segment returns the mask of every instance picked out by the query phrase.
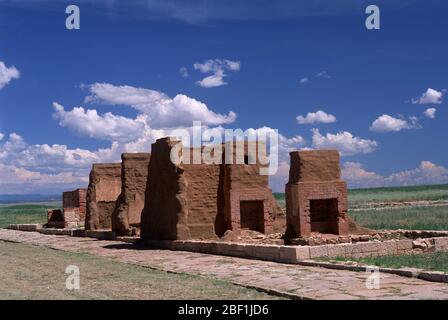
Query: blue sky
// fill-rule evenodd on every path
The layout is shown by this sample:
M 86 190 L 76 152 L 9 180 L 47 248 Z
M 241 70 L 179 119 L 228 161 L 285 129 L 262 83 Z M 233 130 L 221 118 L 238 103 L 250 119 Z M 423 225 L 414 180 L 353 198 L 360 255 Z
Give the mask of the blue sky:
M 0 193 L 58 192 L 64 189 L 85 185 L 91 162 L 116 161 L 122 151 L 149 151 L 151 142 L 171 129 L 184 126 L 198 116 L 208 127 L 243 128 L 271 128 L 279 130 L 284 154 L 278 175 L 272 178 L 272 187 L 277 191 L 282 189 L 287 172 L 287 151 L 302 148 L 338 148 L 341 152 L 344 177 L 352 187 L 438 183 L 448 182 L 448 153 L 444 140 L 447 135 L 447 98 L 448 44 L 446 40 L 448 4 L 444 1 L 375 1 L 381 10 L 381 30 L 367 30 L 364 25 L 366 1 L 295 1 L 132 1 L 16 1 L 0 0 L 0 143 Z M 65 6 L 78 3 L 81 11 L 81 30 L 65 29 Z M 170 117 L 161 111 L 160 100 L 150 101 L 155 97 L 168 101 Z

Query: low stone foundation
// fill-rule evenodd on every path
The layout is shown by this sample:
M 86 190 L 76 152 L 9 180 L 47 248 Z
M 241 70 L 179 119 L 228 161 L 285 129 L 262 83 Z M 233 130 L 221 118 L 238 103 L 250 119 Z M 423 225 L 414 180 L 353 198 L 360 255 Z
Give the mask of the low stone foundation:
M 117 237 L 115 232 L 107 230 L 84 230 L 80 229 L 60 228 L 44 228 L 39 224 L 10 224 L 7 229 L 29 232 L 37 232 L 48 235 L 72 236 L 73 237 L 84 237 L 95 238 L 101 240 L 121 240 L 120 237 Z
M 448 231 L 430 231 L 408 230 L 393 230 L 389 231 L 372 232 L 371 234 L 352 235 L 341 236 L 322 234 L 318 234 L 314 236 L 303 238 L 289 239 L 284 242 L 289 245 L 306 245 L 313 246 L 349 243 L 354 243 L 374 241 L 400 240 L 407 239 L 415 239 L 441 237 L 448 236 Z
M 139 243 L 151 247 L 170 250 L 197 252 L 211 254 L 288 263 L 299 263 L 305 260 L 320 258 L 337 258 L 354 259 L 387 255 L 399 255 L 417 253 L 443 251 L 448 253 L 448 231 L 423 231 L 405 230 L 389 231 L 389 233 L 409 237 L 382 241 L 378 240 L 352 243 L 332 244 L 314 246 L 306 245 L 282 245 L 255 243 L 247 243 L 200 240 L 143 240 L 136 238 L 126 237 L 122 239 L 113 232 L 104 230 L 95 231 L 71 229 L 46 229 L 39 225 L 9 225 L 9 229 L 25 231 L 34 231 L 46 234 L 63 235 L 82 237 L 90 237 L 105 240 L 114 240 Z M 418 236 L 427 236 L 424 239 Z
M 441 251 L 448 252 L 448 237 L 399 240 L 375 241 L 360 243 L 352 243 L 331 245 L 313 246 L 298 246 L 268 245 L 221 242 L 191 241 L 167 241 L 147 240 L 143 243 L 149 246 L 172 250 L 188 251 L 238 257 L 273 261 L 285 263 L 297 263 L 304 260 L 319 258 L 323 257 L 334 258 L 338 257 L 355 259 L 359 258 L 389 255 L 398 255 L 414 253 Z
M 23 231 L 34 232 L 42 230 L 42 225 L 40 224 L 10 224 L 7 228 L 7 229 Z

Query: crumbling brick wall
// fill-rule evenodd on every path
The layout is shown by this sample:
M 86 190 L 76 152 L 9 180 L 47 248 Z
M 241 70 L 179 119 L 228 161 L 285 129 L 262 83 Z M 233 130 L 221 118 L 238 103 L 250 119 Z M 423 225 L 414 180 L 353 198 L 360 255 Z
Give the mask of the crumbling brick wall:
M 175 148 L 182 150 L 184 156 L 187 149 L 183 148 L 179 141 L 168 138 L 162 138 L 152 145 L 148 184 L 146 189 L 145 206 L 142 213 L 141 230 L 141 238 L 158 239 L 175 239 L 212 238 L 223 235 L 226 230 L 232 229 L 236 231 L 241 230 L 241 222 L 239 216 L 241 202 L 256 201 L 262 204 L 260 223 L 263 224 L 263 232 L 272 232 L 272 216 L 278 206 L 268 186 L 268 176 L 259 176 L 258 164 L 252 165 L 243 164 L 239 165 L 207 164 L 189 164 L 183 161 L 179 164 L 172 164 L 170 157 L 171 151 Z M 194 150 L 188 149 L 192 160 Z M 259 210 L 257 205 L 254 210 Z
M 168 138 L 163 138 L 152 144 L 148 183 L 146 190 L 145 205 L 142 215 L 141 228 L 141 238 L 164 239 L 174 239 L 207 238 L 214 237 L 214 222 L 217 210 L 217 193 L 219 181 L 219 165 L 191 164 L 173 164 L 170 158 L 171 150 L 181 142 Z M 184 149 L 180 146 L 179 150 Z
M 277 215 L 277 204 L 269 187 L 269 176 L 260 174 L 260 169 L 264 166 L 260 159 L 259 155 L 265 155 L 266 145 L 259 141 L 258 144 L 249 145 L 248 141 L 234 141 L 225 143 L 224 156 L 227 160 L 226 164 L 222 164 L 224 183 L 223 190 L 225 202 L 224 203 L 224 225 L 226 229 L 230 229 L 234 231 L 238 231 L 244 228 L 250 229 L 268 234 L 273 232 L 273 222 Z M 217 234 L 221 235 L 226 230 L 217 230 Z M 241 223 L 243 219 L 248 223 Z
M 63 192 L 63 212 L 65 224 L 65 227 L 71 228 L 72 227 L 80 227 L 84 226 L 85 221 L 86 209 L 86 201 L 87 189 L 77 189 L 73 191 Z
M 341 173 L 339 165 L 339 152 L 335 150 L 318 150 L 316 151 L 296 151 L 290 153 L 291 163 L 288 183 L 286 189 L 287 236 L 292 238 L 299 237 L 306 237 L 310 236 L 312 232 L 327 233 L 342 235 L 348 234 L 349 230 L 349 220 L 347 214 L 347 187 L 345 182 L 341 180 Z
M 86 197 L 87 189 L 78 189 L 71 191 L 63 192 L 62 199 L 62 203 L 63 209 L 47 210 L 47 222 L 46 227 L 51 228 L 75 228 L 84 226 L 86 211 Z
M 121 178 L 121 193 L 118 199 L 112 218 L 112 230 L 118 235 L 123 236 L 127 236 L 139 234 L 141 217 L 141 213 L 144 207 L 150 157 L 150 153 L 122 153 Z
M 85 225 L 86 230 L 111 229 L 112 221 L 112 215 L 115 208 L 117 199 L 121 192 L 121 163 L 114 163 L 112 164 L 94 164 L 90 173 L 89 180 L 89 185 L 87 191 L 87 205 Z
M 186 187 L 182 178 L 183 169 L 171 162 L 170 157 L 171 150 L 179 142 L 167 138 L 156 140 L 151 149 L 151 156 L 149 170 L 149 177 L 146 190 L 145 203 L 141 219 L 141 237 L 151 239 L 185 239 L 189 237 L 189 233 L 185 223 L 187 218 L 185 209 L 186 199 L 185 193 Z
M 185 221 L 185 226 L 188 231 L 188 238 L 211 238 L 215 237 L 215 221 L 218 210 L 218 200 L 217 202 L 219 183 L 219 176 L 220 170 L 218 165 L 196 164 L 185 164 L 181 166 L 184 170 L 181 178 L 182 182 L 186 187 L 186 200 L 185 210 L 187 214 L 187 218 Z

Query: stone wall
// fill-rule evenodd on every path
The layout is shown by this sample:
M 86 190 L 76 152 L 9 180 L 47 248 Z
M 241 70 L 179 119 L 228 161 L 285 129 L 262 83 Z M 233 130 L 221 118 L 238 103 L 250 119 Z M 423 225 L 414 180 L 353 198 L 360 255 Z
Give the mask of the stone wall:
M 112 215 L 115 208 L 117 199 L 121 192 L 121 164 L 94 164 L 89 177 L 89 186 L 87 190 L 87 205 L 85 226 L 86 230 L 111 229 L 112 221 Z
M 333 258 L 356 259 L 368 257 L 409 254 L 427 252 L 448 252 L 448 237 L 441 237 L 411 240 L 412 239 L 356 243 L 339 244 L 316 246 L 294 246 L 238 243 L 207 241 L 190 240 L 184 241 L 172 241 L 150 240 L 143 241 L 149 246 L 173 250 L 199 252 L 203 253 L 273 261 L 284 263 L 299 263 L 305 260 L 320 258 Z
M 121 193 L 117 200 L 117 204 L 113 213 L 112 220 L 112 229 L 118 236 L 127 236 L 139 234 L 141 217 L 141 214 L 144 207 L 150 157 L 149 153 L 122 153 L 121 176 Z

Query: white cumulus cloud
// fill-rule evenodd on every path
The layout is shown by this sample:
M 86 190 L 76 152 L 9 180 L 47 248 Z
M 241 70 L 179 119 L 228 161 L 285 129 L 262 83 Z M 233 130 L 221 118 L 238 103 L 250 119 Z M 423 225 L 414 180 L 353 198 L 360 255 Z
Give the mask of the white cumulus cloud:
M 368 153 L 373 152 L 377 148 L 378 144 L 376 141 L 365 139 L 358 137 L 353 136 L 350 132 L 344 131 L 334 134 L 328 133 L 324 136 L 320 133 L 318 129 L 313 129 L 312 132 L 313 133 L 312 140 L 312 147 L 315 149 L 338 149 L 342 156 L 348 156 L 357 154 L 362 153 Z
M 209 88 L 222 86 L 228 84 L 223 79 L 228 76 L 225 72 L 227 71 L 234 72 L 238 72 L 241 68 L 241 61 L 233 61 L 226 59 L 210 59 L 202 63 L 196 63 L 193 65 L 194 69 L 199 71 L 205 74 L 210 74 L 210 75 L 197 82 L 198 85 L 205 88 Z
M 88 103 L 98 103 L 110 105 L 124 105 L 129 106 L 146 115 L 148 123 L 152 128 L 168 128 L 180 126 L 191 126 L 193 121 L 201 121 L 203 125 L 217 125 L 226 124 L 234 122 L 236 118 L 236 114 L 231 111 L 226 115 L 216 113 L 210 110 L 206 104 L 182 94 L 179 94 L 172 98 L 161 92 L 149 89 L 139 88 L 128 86 L 117 86 L 106 83 L 96 83 L 89 86 L 90 94 L 85 100 Z
M 55 144 L 51 145 L 47 144 L 29 144 L 19 135 L 15 133 L 11 133 L 7 139 L 0 145 L 0 163 L 7 165 L 12 165 L 29 170 L 41 172 L 51 173 L 67 171 L 71 171 L 76 168 L 81 169 L 86 169 L 94 162 L 102 161 L 99 154 L 88 150 L 77 148 L 72 149 L 64 145 Z
M 415 104 L 441 104 L 442 100 L 443 92 L 430 88 L 428 88 L 426 92 L 425 92 L 418 98 L 416 98 L 412 99 L 412 103 Z
M 146 120 L 144 115 L 140 115 L 135 119 L 131 119 L 124 117 L 115 115 L 109 112 L 103 115 L 99 115 L 96 110 L 86 110 L 81 107 L 76 107 L 69 111 L 65 111 L 64 107 L 58 103 L 54 102 L 53 107 L 55 111 L 53 115 L 54 119 L 58 120 L 60 126 L 65 127 L 80 135 L 97 139 L 124 142 L 129 142 L 137 139 L 146 128 Z
M 422 161 L 419 167 L 415 169 L 411 170 L 404 171 L 393 174 L 385 180 L 391 185 L 416 185 L 429 184 L 448 183 L 448 169 L 442 166 L 439 166 L 429 161 Z
M 423 113 L 426 117 L 431 119 L 435 119 L 437 110 L 436 108 L 430 108 L 426 109 Z
M 369 171 L 365 169 L 362 164 L 355 162 L 346 162 L 342 168 L 342 173 L 343 179 L 347 181 L 348 185 L 353 188 L 362 188 L 388 186 L 405 186 L 416 185 L 437 184 L 448 183 L 448 169 L 442 166 L 437 165 L 429 161 L 422 161 L 418 167 L 414 169 L 401 171 L 392 174 L 388 176 L 383 176 L 374 172 Z
M 7 165 L 0 163 L 0 194 L 18 194 L 35 193 L 37 190 L 41 193 L 50 193 L 59 192 L 62 190 L 68 190 L 76 188 L 85 187 L 88 183 L 88 176 L 84 175 L 80 176 L 74 172 L 63 172 L 55 174 L 46 174 L 17 167 L 13 165 Z
M 14 67 L 15 66 L 7 67 L 4 62 L 0 61 L 0 89 L 1 89 L 8 84 L 11 80 L 20 78 L 20 74 L 19 70 Z
M 396 132 L 400 131 L 404 129 L 414 129 L 419 127 L 418 123 L 418 119 L 414 117 L 410 117 L 408 120 L 401 118 L 396 118 L 390 115 L 384 114 L 375 120 L 370 127 L 370 130 L 376 132 Z
M 334 115 L 326 113 L 325 111 L 319 110 L 316 112 L 311 112 L 309 113 L 305 116 L 300 115 L 296 117 L 297 123 L 300 124 L 307 124 L 324 123 L 329 124 L 327 123 L 332 123 L 336 122 L 336 118 Z
M 345 181 L 352 187 L 376 187 L 381 186 L 384 179 L 382 176 L 374 172 L 371 172 L 364 169 L 361 163 L 355 162 L 345 162 L 342 168 L 342 176 Z

